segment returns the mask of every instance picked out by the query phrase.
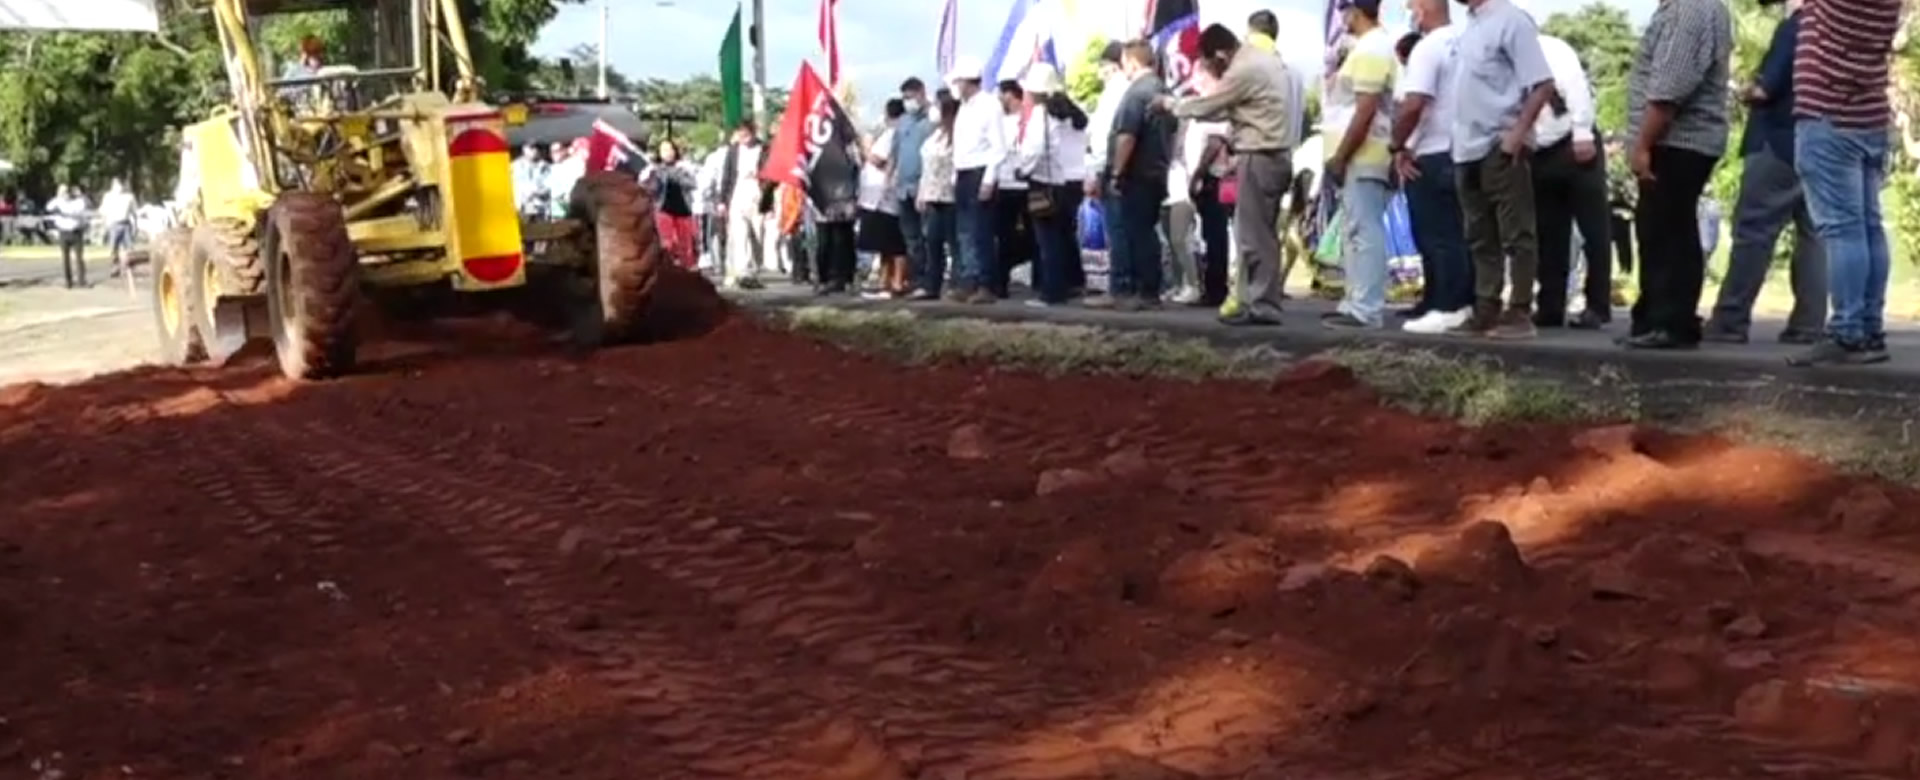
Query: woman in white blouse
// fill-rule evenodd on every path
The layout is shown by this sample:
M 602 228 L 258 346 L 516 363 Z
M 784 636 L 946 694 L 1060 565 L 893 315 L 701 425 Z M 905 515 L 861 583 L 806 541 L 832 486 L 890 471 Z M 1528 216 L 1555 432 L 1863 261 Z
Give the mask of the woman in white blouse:
M 1044 204 L 1036 194 L 1034 203 L 1040 206 L 1033 215 L 1040 260 L 1034 270 L 1034 285 L 1040 297 L 1029 305 L 1050 306 L 1068 302 L 1077 290 L 1083 288 L 1085 279 L 1076 225 L 1087 173 L 1087 116 L 1065 93 L 1059 75 L 1050 65 L 1034 64 L 1021 85 L 1031 99 L 1026 132 L 1021 134 L 1017 157 L 1020 174 L 1029 180 L 1034 192 L 1047 191 Z M 1037 123 L 1044 123 L 1045 132 L 1034 132 Z
M 924 301 L 940 299 L 946 281 L 949 258 L 958 258 L 959 236 L 955 205 L 955 178 L 953 132 L 960 103 L 944 91 L 939 98 L 938 111 L 939 121 L 937 129 L 929 135 L 922 147 L 922 174 L 916 199 L 919 212 L 922 216 L 927 255 L 923 273 L 911 298 Z

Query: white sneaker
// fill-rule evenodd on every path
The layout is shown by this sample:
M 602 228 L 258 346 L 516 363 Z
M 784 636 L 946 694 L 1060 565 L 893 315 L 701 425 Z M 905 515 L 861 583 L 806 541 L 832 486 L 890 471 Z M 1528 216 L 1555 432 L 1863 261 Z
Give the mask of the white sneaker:
M 1402 327 L 1405 332 L 1423 335 L 1442 335 L 1464 323 L 1470 315 L 1471 311 L 1463 309 L 1452 312 L 1431 311 L 1417 319 L 1408 322 Z
M 1202 292 L 1195 288 L 1183 286 L 1172 295 L 1169 299 L 1175 304 L 1187 306 L 1197 304 L 1201 298 Z

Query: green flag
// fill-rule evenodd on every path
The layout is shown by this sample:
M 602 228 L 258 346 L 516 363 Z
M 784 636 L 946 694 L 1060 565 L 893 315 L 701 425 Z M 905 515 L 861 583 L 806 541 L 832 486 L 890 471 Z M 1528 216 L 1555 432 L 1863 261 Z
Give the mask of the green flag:
M 736 11 L 719 51 L 719 70 L 722 89 L 722 99 L 725 127 L 728 131 L 738 126 L 745 116 L 743 65 L 742 18 L 741 9 L 736 6 Z

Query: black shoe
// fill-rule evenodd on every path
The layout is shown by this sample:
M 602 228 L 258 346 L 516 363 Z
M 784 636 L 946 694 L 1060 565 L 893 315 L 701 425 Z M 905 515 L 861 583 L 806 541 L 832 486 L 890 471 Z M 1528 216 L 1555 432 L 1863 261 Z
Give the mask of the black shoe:
M 1218 321 L 1225 325 L 1237 327 L 1273 327 L 1282 325 L 1281 316 L 1277 313 L 1259 313 L 1249 309 L 1242 309 L 1230 314 L 1223 314 L 1218 317 Z
M 1795 367 L 1846 366 L 1868 365 L 1887 361 L 1890 357 L 1884 348 L 1875 349 L 1872 340 L 1858 344 L 1848 344 L 1832 339 L 1827 339 L 1788 359 L 1788 364 Z
M 1742 345 L 1749 343 L 1749 334 L 1743 330 L 1737 330 L 1726 327 L 1710 326 L 1703 331 L 1703 340 L 1714 343 Z
M 1580 330 L 1600 330 L 1610 323 L 1610 318 L 1591 309 L 1580 312 L 1568 321 L 1568 327 Z
M 1567 317 L 1563 314 L 1557 314 L 1542 312 L 1537 312 L 1532 315 L 1531 321 L 1536 328 L 1543 329 L 1555 329 L 1565 327 L 1567 323 Z
M 1789 328 L 1782 331 L 1778 337 L 1778 341 L 1783 344 L 1802 345 L 1813 345 L 1819 343 L 1824 337 L 1820 331 L 1812 331 L 1801 329 Z M 1880 341 L 1884 351 L 1884 341 L 1883 337 Z
M 1656 330 L 1641 335 L 1627 338 L 1622 345 L 1630 349 L 1653 350 L 1690 350 L 1698 347 L 1698 341 L 1684 339 L 1668 331 L 1662 330 Z

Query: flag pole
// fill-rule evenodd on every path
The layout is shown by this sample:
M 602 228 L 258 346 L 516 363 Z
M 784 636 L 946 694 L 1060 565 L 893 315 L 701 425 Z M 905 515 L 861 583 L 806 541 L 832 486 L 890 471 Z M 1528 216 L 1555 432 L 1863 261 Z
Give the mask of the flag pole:
M 765 18 L 765 0 L 752 0 L 752 23 L 754 52 L 753 63 L 753 117 L 756 127 L 762 134 L 766 134 L 767 110 L 767 87 L 766 50 L 767 35 L 764 28 Z
M 599 30 L 597 95 L 602 101 L 610 97 L 609 83 L 609 69 L 608 62 L 610 57 L 609 44 L 610 10 L 612 0 L 602 0 L 600 11 L 600 25 Z

